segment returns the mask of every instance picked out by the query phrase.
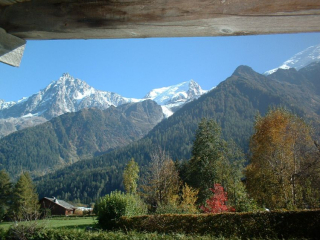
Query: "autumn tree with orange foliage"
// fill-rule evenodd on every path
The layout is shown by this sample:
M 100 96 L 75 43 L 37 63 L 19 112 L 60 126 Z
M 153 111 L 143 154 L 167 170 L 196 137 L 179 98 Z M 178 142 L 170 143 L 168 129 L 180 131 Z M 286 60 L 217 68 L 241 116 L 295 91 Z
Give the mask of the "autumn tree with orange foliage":
M 258 116 L 255 123 L 254 130 L 255 130 L 250 142 L 250 149 L 251 153 L 250 162 L 246 169 L 247 189 L 250 195 L 262 206 L 273 209 L 282 208 L 289 209 L 319 207 L 319 202 L 320 196 L 319 189 L 320 163 L 319 150 L 312 138 L 310 127 L 299 117 L 282 108 L 270 109 L 265 117 Z

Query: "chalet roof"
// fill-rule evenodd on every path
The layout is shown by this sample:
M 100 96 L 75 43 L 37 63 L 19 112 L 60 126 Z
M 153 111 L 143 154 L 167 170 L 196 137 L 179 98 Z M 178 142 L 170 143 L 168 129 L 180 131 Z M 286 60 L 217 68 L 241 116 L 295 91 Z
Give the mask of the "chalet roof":
M 68 210 L 72 210 L 77 208 L 76 207 L 62 200 L 56 199 L 57 198 L 52 198 L 44 197 L 44 199 L 46 199 L 58 205 L 59 205 Z

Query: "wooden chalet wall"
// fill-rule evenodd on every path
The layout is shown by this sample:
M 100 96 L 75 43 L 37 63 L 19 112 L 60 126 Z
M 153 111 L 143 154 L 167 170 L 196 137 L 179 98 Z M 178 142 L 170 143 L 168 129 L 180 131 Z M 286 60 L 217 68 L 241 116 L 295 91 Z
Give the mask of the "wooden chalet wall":
M 41 208 L 46 209 L 50 209 L 51 211 L 51 215 L 64 215 L 66 216 L 74 214 L 74 212 L 73 210 L 69 210 L 60 205 L 53 202 L 45 198 L 44 198 L 40 200 L 40 202 Z

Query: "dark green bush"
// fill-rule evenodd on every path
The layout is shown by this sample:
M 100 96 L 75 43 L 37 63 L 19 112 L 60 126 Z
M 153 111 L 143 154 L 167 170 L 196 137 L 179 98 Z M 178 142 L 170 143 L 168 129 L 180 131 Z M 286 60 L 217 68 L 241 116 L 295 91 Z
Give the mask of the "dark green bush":
M 33 236 L 37 234 L 36 233 L 40 232 L 45 229 L 45 226 L 41 224 L 40 224 L 36 221 L 30 221 L 26 222 L 20 222 L 15 225 L 11 226 L 6 235 L 6 239 L 18 240 L 22 240 L 33 239 Z
M 5 240 L 7 235 L 7 231 L 4 230 L 4 229 L 0 227 L 0 240 Z
M 106 229 L 112 229 L 117 221 L 123 216 L 131 217 L 132 216 L 142 215 L 147 213 L 147 208 L 139 196 L 131 194 L 127 194 L 117 191 L 109 193 L 104 197 L 99 199 L 95 205 L 94 211 L 97 215 L 99 224 L 102 227 Z
M 172 233 L 174 234 L 156 233 L 141 233 L 133 231 L 127 232 L 118 231 L 114 232 L 110 231 L 90 232 L 86 231 L 86 232 L 80 230 L 74 229 L 44 229 L 35 233 L 31 236 L 29 236 L 28 240 L 133 240 L 131 239 L 140 240 L 138 239 L 144 240 L 148 240 L 150 239 L 155 240 L 159 239 L 164 240 L 162 239 L 171 240 L 191 240 L 195 239 L 208 240 L 227 240 L 222 237 L 217 238 L 213 238 L 210 236 L 202 236 L 190 235 L 178 234 Z M 14 240 L 8 237 L 0 240 Z M 235 240 L 239 238 L 231 238 Z
M 284 211 L 268 212 L 246 213 L 201 214 L 195 215 L 168 215 L 155 215 L 132 217 L 122 217 L 118 222 L 118 228 L 126 230 L 131 230 L 151 232 L 170 233 L 199 234 L 201 235 L 208 234 L 213 236 L 236 237 L 245 239 L 255 237 L 268 238 L 305 238 L 320 239 L 320 210 L 314 210 L 312 211 Z

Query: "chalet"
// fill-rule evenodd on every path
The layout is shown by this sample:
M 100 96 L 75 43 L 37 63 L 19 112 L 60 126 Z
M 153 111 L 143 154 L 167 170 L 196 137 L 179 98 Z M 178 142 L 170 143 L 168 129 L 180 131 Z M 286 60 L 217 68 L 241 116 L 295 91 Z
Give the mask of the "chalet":
M 51 211 L 51 215 L 66 215 L 64 216 L 72 215 L 74 214 L 76 207 L 62 200 L 59 200 L 54 197 L 52 198 L 45 197 L 40 200 L 41 208 L 46 209 L 50 209 Z

